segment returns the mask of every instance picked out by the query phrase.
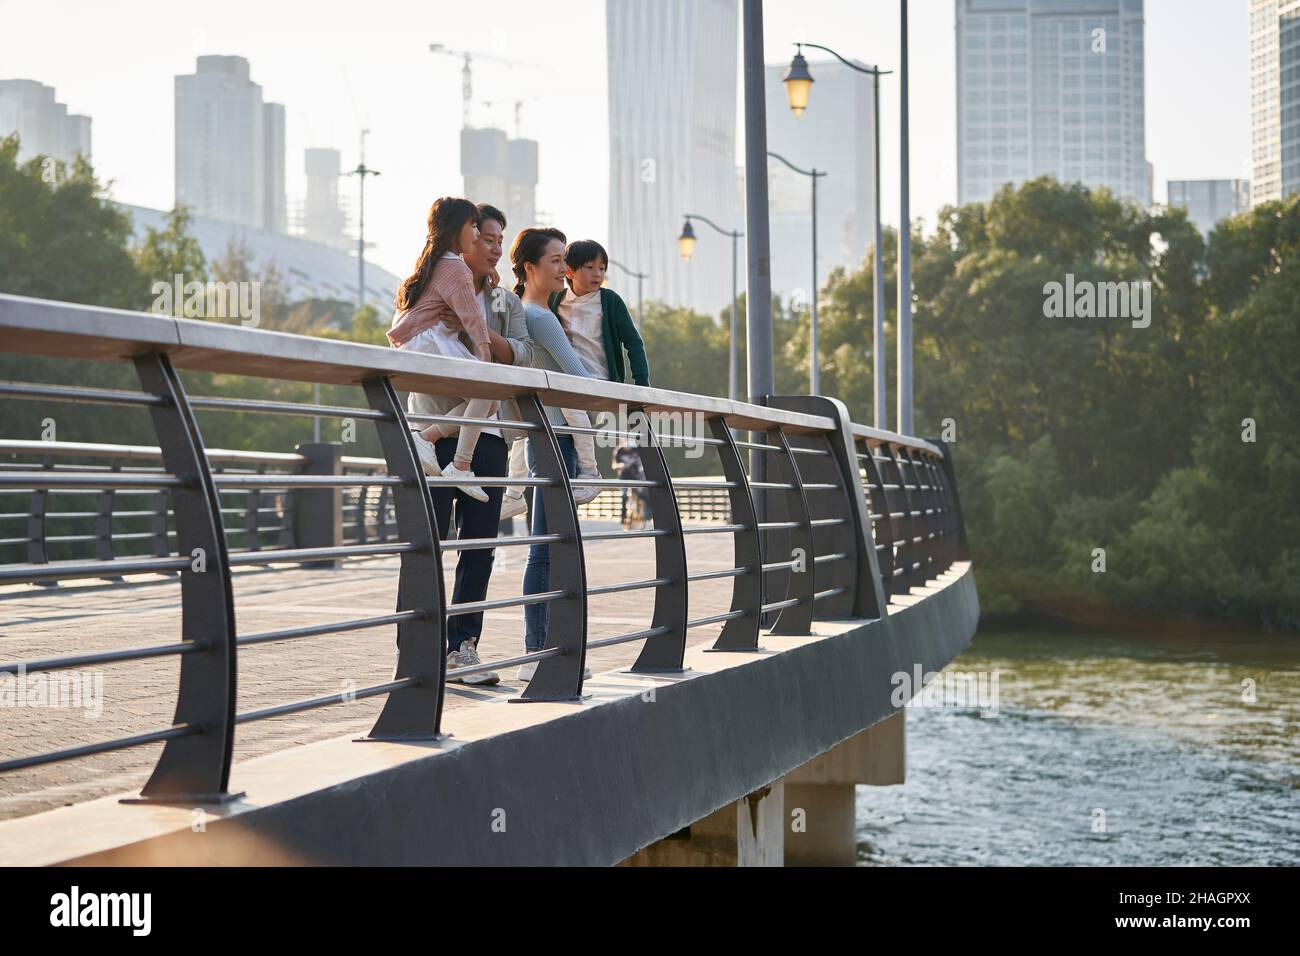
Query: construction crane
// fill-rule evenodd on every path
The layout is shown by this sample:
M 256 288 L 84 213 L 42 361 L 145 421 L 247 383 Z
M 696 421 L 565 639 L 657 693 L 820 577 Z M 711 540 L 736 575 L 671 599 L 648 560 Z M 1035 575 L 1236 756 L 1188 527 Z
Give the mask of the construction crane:
M 463 123 L 464 128 L 471 128 L 472 80 L 472 61 L 476 59 L 500 64 L 509 67 L 519 66 L 537 69 L 543 68 L 540 64 L 515 60 L 469 51 L 453 50 L 440 43 L 430 43 L 429 48 L 431 53 L 455 57 L 463 59 L 462 77 Z

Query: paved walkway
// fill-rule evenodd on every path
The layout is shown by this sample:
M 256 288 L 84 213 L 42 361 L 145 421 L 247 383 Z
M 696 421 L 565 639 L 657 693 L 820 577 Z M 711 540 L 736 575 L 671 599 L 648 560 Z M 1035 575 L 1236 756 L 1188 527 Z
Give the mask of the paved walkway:
M 172 580 L 109 586 L 89 581 L 60 588 L 0 587 L 0 659 L 10 661 L 175 642 L 180 635 L 179 584 Z M 74 746 L 164 728 L 173 722 L 179 659 L 170 657 L 68 672 L 102 680 L 102 711 L 47 706 L 0 708 L 0 759 Z M 234 579 L 237 626 L 240 634 L 391 613 L 396 599 L 397 558 L 351 561 L 338 570 L 292 568 L 238 572 Z M 238 712 L 364 687 L 391 679 L 395 629 L 387 627 L 242 648 L 239 652 Z M 16 817 L 142 787 L 162 747 L 161 743 L 0 775 L 0 819 Z M 312 741 L 366 733 L 381 708 L 383 696 L 240 725 L 236 735 L 236 762 Z M 588 581 L 592 585 L 644 579 L 654 574 L 653 539 L 593 542 L 585 546 Z M 653 605 L 653 590 L 599 596 L 589 604 L 589 638 L 609 637 L 649 627 Z M 522 609 L 488 612 L 479 649 L 486 661 L 523 652 Z M 454 733 L 458 711 L 478 700 L 517 695 L 522 688 L 511 668 L 496 687 L 472 688 L 449 685 L 443 729 Z M 728 535 L 688 535 L 688 562 L 692 572 L 733 567 L 732 538 Z M 526 548 L 498 548 L 489 599 L 519 594 Z M 690 587 L 690 617 L 697 618 L 729 609 L 731 580 L 696 582 Z M 591 651 L 587 661 L 595 673 L 630 665 L 643 645 L 637 642 Z M 690 630 L 691 645 L 714 641 L 720 624 Z M 447 592 L 450 596 L 455 556 L 448 554 L 445 564 Z M 616 528 L 612 521 L 583 522 L 584 530 Z

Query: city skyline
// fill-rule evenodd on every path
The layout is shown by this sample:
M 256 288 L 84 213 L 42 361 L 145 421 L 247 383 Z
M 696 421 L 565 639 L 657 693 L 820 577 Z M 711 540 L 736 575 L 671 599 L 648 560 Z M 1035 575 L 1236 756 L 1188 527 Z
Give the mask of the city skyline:
M 372 129 L 367 159 L 385 172 L 367 191 L 367 237 L 377 243 L 368 256 L 394 273 L 404 273 L 416 257 L 430 199 L 461 190 L 456 137 L 460 127 L 459 71 L 450 63 L 435 63 L 426 51 L 430 38 L 544 63 L 553 50 L 574 44 L 588 51 L 582 69 L 545 74 L 545 100 L 524 110 L 523 133 L 539 141 L 542 155 L 537 213 L 574 235 L 607 238 L 608 176 L 603 2 L 592 0 L 559 23 L 541 23 L 526 36 L 449 21 L 440 32 L 376 27 L 405 6 L 379 3 L 367 28 L 346 31 L 330 27 L 339 5 L 324 3 L 320 27 L 301 35 L 302 25 L 278 10 L 257 8 L 261 30 L 194 29 L 164 4 L 149 5 L 131 30 L 99 8 L 87 7 L 88 33 L 111 42 L 93 44 L 79 35 L 70 38 L 71 55 L 56 62 L 15 42 L 31 12 L 6 0 L 0 6 L 18 29 L 0 42 L 7 71 L 52 85 L 70 109 L 95 117 L 97 173 L 113 181 L 117 200 L 164 209 L 172 200 L 170 76 L 192 70 L 195 55 L 216 52 L 247 56 L 269 99 L 286 104 L 289 195 L 296 200 L 306 191 L 300 158 L 307 146 L 340 148 L 345 168 L 354 164 L 356 135 L 361 126 Z M 1167 178 L 1243 178 L 1249 174 L 1247 15 L 1243 5 L 1148 0 L 1147 16 L 1147 150 L 1160 184 Z M 943 0 L 912 25 L 912 215 L 931 228 L 939 206 L 956 201 L 953 5 Z M 833 43 L 841 53 L 889 69 L 897 64 L 897 4 L 849 6 L 825 0 L 797 5 L 768 5 L 765 59 L 770 63 L 787 62 L 796 40 Z M 886 85 L 882 90 L 882 219 L 897 224 L 897 91 Z M 538 73 L 487 68 L 476 72 L 475 85 L 484 100 L 508 99 L 524 82 L 539 86 Z M 281 54 L 291 39 L 317 52 L 307 69 Z M 1211 55 L 1224 63 L 1211 81 L 1192 61 Z M 410 120 L 410 95 L 393 96 L 401 88 L 418 91 L 421 122 Z M 1210 124 L 1224 135 L 1203 143 L 1199 131 Z M 508 126 L 504 109 L 485 115 L 495 126 Z M 343 184 L 340 199 L 350 205 L 355 186 Z M 166 44 L 160 41 L 177 22 L 185 24 Z M 503 2 L 503 14 L 520 5 Z

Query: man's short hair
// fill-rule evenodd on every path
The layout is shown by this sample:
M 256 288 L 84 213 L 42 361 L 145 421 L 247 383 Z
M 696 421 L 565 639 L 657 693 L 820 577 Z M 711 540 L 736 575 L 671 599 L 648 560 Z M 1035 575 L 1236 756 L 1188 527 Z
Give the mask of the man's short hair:
M 507 226 L 507 221 L 504 213 L 496 207 L 487 203 L 482 203 L 477 206 L 480 216 L 480 221 L 489 219 L 497 221 L 501 226 L 503 232 Z
M 568 245 L 565 257 L 566 265 L 570 268 L 576 270 L 597 259 L 601 260 L 604 266 L 608 269 L 609 259 L 605 249 L 597 242 L 593 240 L 576 240 Z

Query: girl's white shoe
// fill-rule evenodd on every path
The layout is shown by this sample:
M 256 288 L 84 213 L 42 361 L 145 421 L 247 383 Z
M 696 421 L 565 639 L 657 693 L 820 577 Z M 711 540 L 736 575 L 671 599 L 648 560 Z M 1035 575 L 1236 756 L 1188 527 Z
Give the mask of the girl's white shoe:
M 442 476 L 457 481 L 456 488 L 479 502 L 488 502 L 488 494 L 480 487 L 470 482 L 475 476 L 471 470 L 458 468 L 454 461 L 442 471 Z
M 442 472 L 434 444 L 425 438 L 417 431 L 412 431 L 412 436 L 420 463 L 426 476 L 437 477 L 441 476 Z

